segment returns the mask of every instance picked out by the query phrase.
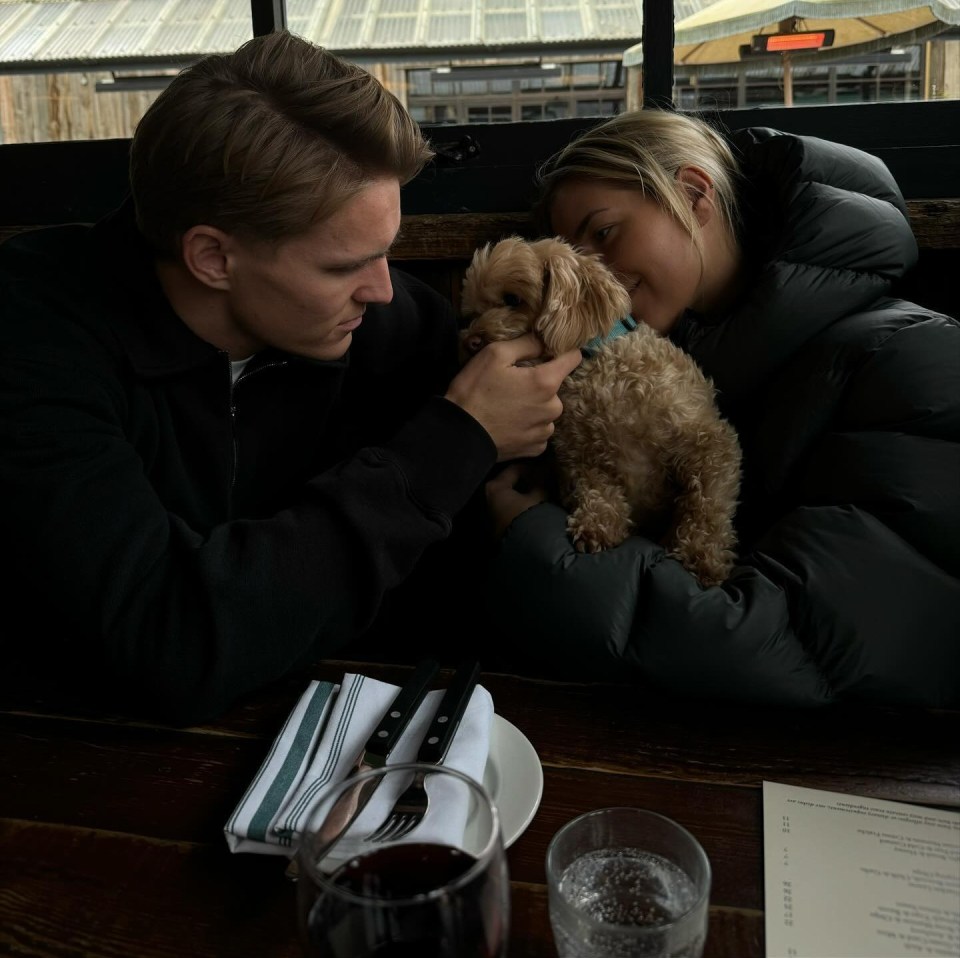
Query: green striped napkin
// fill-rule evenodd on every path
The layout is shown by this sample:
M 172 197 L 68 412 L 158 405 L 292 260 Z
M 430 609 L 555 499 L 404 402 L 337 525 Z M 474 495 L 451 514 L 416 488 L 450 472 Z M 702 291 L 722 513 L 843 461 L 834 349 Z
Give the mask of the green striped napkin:
M 357 756 L 400 688 L 359 674 L 347 673 L 340 685 L 313 681 L 303 694 L 278 735 L 250 786 L 224 828 L 230 851 L 293 856 L 304 823 L 329 790 L 348 775 Z M 493 712 L 492 697 L 480 684 L 475 689 L 443 763 L 481 782 L 489 751 Z M 429 692 L 388 758 L 390 765 L 413 761 L 444 692 L 440 689 Z M 358 829 L 376 826 L 386 815 L 394 800 L 385 787 L 378 789 L 356 824 Z M 468 809 L 441 802 L 443 830 L 453 836 L 464 831 Z M 418 832 L 422 836 L 431 826 L 426 820 Z M 454 836 L 449 843 L 460 844 Z

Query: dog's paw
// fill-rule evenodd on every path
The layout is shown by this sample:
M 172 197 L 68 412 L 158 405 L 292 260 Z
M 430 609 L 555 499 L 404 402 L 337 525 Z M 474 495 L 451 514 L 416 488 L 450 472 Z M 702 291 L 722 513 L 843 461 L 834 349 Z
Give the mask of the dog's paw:
M 581 554 L 594 554 L 598 552 L 603 551 L 605 547 L 598 542 L 594 537 L 575 534 L 571 536 L 576 551 Z
M 687 552 L 679 551 L 667 552 L 671 557 L 679 560 L 686 570 L 695 576 L 702 586 L 708 587 L 722 584 L 729 576 L 735 564 L 735 555 L 729 550 L 712 549 L 709 554 L 691 554 Z
M 619 545 L 627 538 L 629 531 L 618 521 L 615 526 L 605 525 L 597 525 L 579 518 L 574 515 L 568 521 L 568 531 L 577 552 L 587 554 L 591 554 L 601 552 Z
M 603 494 L 592 488 L 581 492 L 579 499 L 575 500 L 567 522 L 568 532 L 577 551 L 581 553 L 596 553 L 618 546 L 628 537 L 631 527 L 625 501 L 622 496 Z

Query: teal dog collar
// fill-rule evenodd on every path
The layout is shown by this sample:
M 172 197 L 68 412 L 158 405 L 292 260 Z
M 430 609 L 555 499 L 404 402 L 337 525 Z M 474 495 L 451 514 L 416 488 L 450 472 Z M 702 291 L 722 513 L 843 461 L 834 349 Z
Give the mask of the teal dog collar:
M 603 345 L 636 329 L 638 324 L 631 315 L 617 321 L 617 322 L 608 334 L 603 337 L 596 337 L 581 347 L 581 351 L 585 358 L 591 358 L 598 350 Z

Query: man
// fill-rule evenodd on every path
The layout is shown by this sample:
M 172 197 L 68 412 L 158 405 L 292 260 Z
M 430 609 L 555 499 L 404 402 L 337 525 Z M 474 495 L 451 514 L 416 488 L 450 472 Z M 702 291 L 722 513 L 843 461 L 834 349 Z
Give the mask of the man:
M 16 563 L 6 602 L 30 630 L 6 629 L 6 662 L 43 651 L 27 661 L 94 703 L 144 710 L 182 724 L 218 713 L 238 696 L 320 657 L 370 629 L 385 598 L 409 576 L 426 550 L 442 541 L 495 462 L 541 453 L 562 408 L 555 392 L 579 355 L 534 366 L 515 365 L 540 353 L 531 338 L 493 346 L 456 372 L 455 327 L 449 305 L 422 284 L 387 267 L 387 256 L 400 226 L 400 188 L 420 170 L 432 153 L 400 103 L 365 72 L 284 31 L 249 41 L 231 56 L 210 56 L 178 76 L 145 114 L 131 147 L 131 202 L 94 227 L 66 227 L 26 234 L 0 247 L 0 346 L 4 356 L 0 405 L 2 536 Z

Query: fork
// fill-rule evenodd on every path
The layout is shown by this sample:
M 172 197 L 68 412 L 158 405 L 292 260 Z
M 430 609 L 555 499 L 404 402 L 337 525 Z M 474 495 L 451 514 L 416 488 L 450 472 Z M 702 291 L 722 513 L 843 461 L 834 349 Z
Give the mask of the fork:
M 478 660 L 468 660 L 459 666 L 435 713 L 427 730 L 416 758 L 418 764 L 441 765 L 453 739 L 478 680 L 480 668 Z M 411 783 L 398 798 L 381 825 L 366 837 L 366 841 L 377 843 L 402 838 L 419 825 L 428 810 L 429 801 L 424 782 L 430 771 L 418 769 Z

